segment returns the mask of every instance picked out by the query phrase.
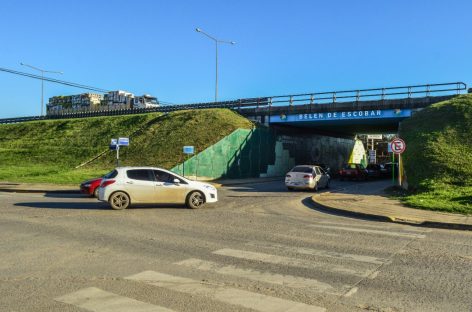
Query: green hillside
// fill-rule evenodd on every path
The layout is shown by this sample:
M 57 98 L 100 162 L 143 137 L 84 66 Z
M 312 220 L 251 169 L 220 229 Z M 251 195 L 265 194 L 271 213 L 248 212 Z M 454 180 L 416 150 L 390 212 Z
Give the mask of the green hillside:
M 409 185 L 413 192 L 403 199 L 406 203 L 415 207 L 428 209 L 467 213 L 472 213 L 472 95 L 463 95 L 450 100 L 436 104 L 417 113 L 411 118 L 402 123 L 401 134 L 407 144 L 407 150 L 404 154 L 404 162 Z
M 115 152 L 107 150 L 111 138 L 130 137 L 130 146 L 120 149 L 121 165 L 150 165 L 171 168 L 183 160 L 182 145 L 194 145 L 198 152 L 215 143 L 238 128 L 252 128 L 252 122 L 229 110 L 219 109 L 211 110 L 185 111 L 170 113 L 165 115 L 158 113 L 135 115 L 40 121 L 6 125 L 0 125 L 0 181 L 67 183 L 77 183 L 87 178 L 101 175 L 115 166 Z M 74 168 L 103 153 L 103 155 L 94 161 L 77 169 Z

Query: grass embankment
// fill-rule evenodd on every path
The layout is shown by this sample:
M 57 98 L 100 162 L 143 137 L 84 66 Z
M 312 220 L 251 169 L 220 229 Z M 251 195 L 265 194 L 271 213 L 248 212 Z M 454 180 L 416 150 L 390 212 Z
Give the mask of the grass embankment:
M 85 179 L 102 175 L 115 166 L 116 152 L 107 150 L 111 138 L 130 137 L 130 146 L 120 149 L 120 165 L 150 165 L 171 168 L 183 160 L 182 145 L 194 145 L 197 151 L 207 148 L 238 128 L 252 128 L 252 122 L 229 110 L 219 109 L 210 110 L 184 111 L 163 115 L 159 113 L 136 115 L 40 121 L 6 125 L 0 125 L 0 181 L 21 182 L 78 183 Z M 105 151 L 104 155 L 91 163 L 77 169 L 74 168 Z
M 408 205 L 417 208 L 472 214 L 472 95 L 463 95 L 444 102 L 438 103 L 417 113 L 412 117 L 402 123 L 401 134 L 407 144 L 407 149 L 403 155 L 406 173 L 411 190 L 400 198 Z

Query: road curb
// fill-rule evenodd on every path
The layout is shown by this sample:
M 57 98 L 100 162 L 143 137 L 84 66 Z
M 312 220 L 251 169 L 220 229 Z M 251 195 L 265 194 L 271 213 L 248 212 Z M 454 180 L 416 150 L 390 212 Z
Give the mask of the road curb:
M 419 219 L 414 219 L 406 217 L 398 216 L 391 216 L 368 213 L 361 212 L 348 210 L 340 208 L 334 207 L 324 204 L 320 201 L 315 199 L 315 197 L 319 197 L 321 195 L 310 196 L 310 199 L 316 208 L 325 212 L 351 217 L 362 219 L 403 224 L 422 227 L 437 228 L 450 229 L 468 231 L 472 231 L 472 225 L 470 224 L 451 223 L 443 222 L 431 221 Z
M 387 216 L 378 215 L 366 213 L 352 211 L 334 207 L 323 204 L 313 198 L 317 195 L 311 196 L 310 199 L 314 206 L 320 210 L 325 211 L 323 212 L 333 213 L 339 215 L 363 219 L 379 221 L 386 222 L 393 222 L 391 218 Z

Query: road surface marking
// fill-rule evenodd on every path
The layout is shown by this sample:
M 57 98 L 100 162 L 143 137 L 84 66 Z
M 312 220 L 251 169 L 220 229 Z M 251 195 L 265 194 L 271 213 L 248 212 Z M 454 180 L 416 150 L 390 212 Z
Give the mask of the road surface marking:
M 375 279 L 378 275 L 380 272 L 381 271 L 375 271 L 370 275 L 367 277 L 370 279 Z
M 363 271 L 361 272 L 338 265 L 327 263 L 329 264 L 321 264 L 311 260 L 306 260 L 287 257 L 268 254 L 248 251 L 231 249 L 226 248 L 214 251 L 213 254 L 215 254 L 237 258 L 247 260 L 259 261 L 267 263 L 283 265 L 303 268 L 314 269 L 320 269 L 324 271 L 328 271 L 337 273 L 354 275 L 356 276 L 365 277 L 372 273 L 369 271 Z
M 256 242 L 249 242 L 248 245 L 259 247 L 265 247 L 281 249 L 292 252 L 301 254 L 318 256 L 338 259 L 345 260 L 349 260 L 374 264 L 383 264 L 388 262 L 388 259 L 374 257 L 361 255 L 342 253 L 331 251 L 318 250 L 309 248 L 295 247 L 290 247 L 280 244 L 263 244 Z
M 173 264 L 181 265 L 201 270 L 244 278 L 260 282 L 280 285 L 293 288 L 308 288 L 311 290 L 322 293 L 338 294 L 340 293 L 335 291 L 332 285 L 318 281 L 318 280 L 299 277 L 289 275 L 275 274 L 248 269 L 241 269 L 231 265 L 225 266 L 214 262 L 191 258 L 186 260 L 181 261 Z M 347 289 L 347 285 L 342 287 Z
M 218 285 L 205 284 L 200 281 L 166 274 L 153 271 L 147 271 L 127 277 L 125 279 L 141 282 L 155 286 L 164 288 L 179 292 L 195 295 L 204 296 L 213 300 L 240 306 L 258 311 L 267 312 L 325 312 L 325 308 L 292 301 L 232 288 Z
M 364 229 L 360 228 L 346 227 L 337 226 L 321 225 L 310 224 L 309 226 L 317 228 L 334 229 L 354 232 L 358 232 L 383 235 L 398 237 L 413 238 L 425 238 L 426 236 L 422 234 L 403 232 L 399 232 L 376 230 Z
M 310 237 L 300 237 L 300 236 L 299 232 L 295 231 L 291 232 L 290 231 L 286 233 L 288 234 L 273 234 L 272 237 L 277 238 L 290 239 L 298 241 L 298 240 L 303 239 L 307 240 Z M 312 237 L 314 238 L 309 240 L 314 241 L 318 241 L 320 235 L 325 236 L 334 237 L 338 237 L 342 234 L 330 233 L 327 232 L 322 230 L 310 229 L 310 233 L 316 233 L 316 236 Z
M 356 287 L 354 287 L 348 291 L 344 296 L 345 297 L 349 297 L 356 293 L 358 290 L 358 288 Z
M 319 221 L 315 223 L 318 224 L 338 225 L 343 226 L 355 226 L 372 228 L 377 229 L 386 229 L 384 228 L 399 229 L 400 231 L 400 227 L 407 227 L 407 225 L 403 225 L 388 223 L 387 222 L 379 223 L 379 225 L 372 225 L 372 222 L 368 223 L 358 223 L 361 221 L 358 221 L 355 223 L 338 222 L 328 221 Z M 408 231 L 412 232 L 427 233 L 432 232 L 432 229 L 422 228 L 415 228 L 411 226 L 408 226 Z
M 314 229 L 310 229 L 310 233 L 316 233 L 317 237 L 319 235 L 327 236 L 336 237 L 338 237 L 342 235 L 338 233 L 330 233 L 323 230 L 322 229 L 318 230 Z M 280 235 L 289 236 L 296 239 L 300 238 L 300 235 L 298 231 L 296 230 L 292 231 L 285 232 L 287 233 L 285 234 L 275 234 L 274 232 L 274 235 Z
M 117 295 L 113 293 L 107 292 L 95 287 L 91 287 L 53 299 L 56 301 L 65 303 L 79 307 L 89 311 L 100 312 L 127 312 L 131 311 L 136 312 L 173 312 L 173 310 L 139 301 L 130 298 Z

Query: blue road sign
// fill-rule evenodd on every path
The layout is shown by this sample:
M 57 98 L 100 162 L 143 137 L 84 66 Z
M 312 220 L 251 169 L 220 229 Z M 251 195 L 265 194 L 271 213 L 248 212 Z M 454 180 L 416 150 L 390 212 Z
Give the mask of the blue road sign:
M 120 137 L 118 140 L 118 145 L 123 146 L 129 146 L 129 138 Z
M 194 154 L 194 146 L 184 146 L 183 149 L 183 153 L 186 154 Z

